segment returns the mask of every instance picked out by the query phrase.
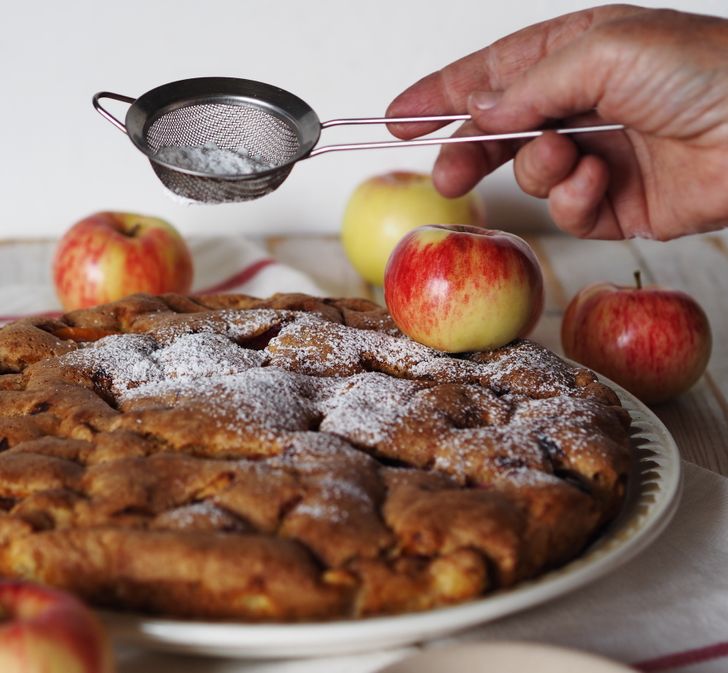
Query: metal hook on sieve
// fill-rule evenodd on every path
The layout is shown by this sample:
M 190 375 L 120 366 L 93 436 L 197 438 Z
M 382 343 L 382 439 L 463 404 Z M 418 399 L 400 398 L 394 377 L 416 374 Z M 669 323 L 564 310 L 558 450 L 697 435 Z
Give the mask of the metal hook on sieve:
M 118 119 L 100 104 L 101 99 L 106 98 L 115 100 L 126 103 L 133 104 L 136 99 L 131 97 L 111 92 L 102 91 L 95 94 L 92 99 L 93 106 L 100 114 L 117 128 L 125 133 L 127 133 L 126 125 Z

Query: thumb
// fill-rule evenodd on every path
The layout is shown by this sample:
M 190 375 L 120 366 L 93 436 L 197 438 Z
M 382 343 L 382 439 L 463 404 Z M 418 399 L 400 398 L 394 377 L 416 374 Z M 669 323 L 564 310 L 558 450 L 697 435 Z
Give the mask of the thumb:
M 581 39 L 544 58 L 513 81 L 503 92 L 483 91 L 472 92 L 468 99 L 468 111 L 479 128 L 489 132 L 512 132 L 537 128 L 549 120 L 561 119 L 600 108 L 608 89 L 610 80 L 615 67 L 615 51 L 592 37 L 590 41 Z M 606 119 L 604 110 L 599 110 Z
M 502 99 L 503 93 L 499 91 L 474 91 L 468 96 L 467 103 L 467 107 L 475 123 L 478 124 L 479 118 L 496 106 Z

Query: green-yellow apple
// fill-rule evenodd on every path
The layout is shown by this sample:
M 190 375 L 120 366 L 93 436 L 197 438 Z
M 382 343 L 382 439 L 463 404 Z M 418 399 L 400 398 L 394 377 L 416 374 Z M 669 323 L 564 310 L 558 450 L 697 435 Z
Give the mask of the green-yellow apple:
M 110 644 L 102 627 L 93 612 L 75 598 L 63 592 L 27 582 L 3 581 L 0 585 L 0 672 L 8 673 L 112 673 L 115 669 Z
M 485 221 L 483 203 L 477 193 L 473 192 L 459 198 L 449 199 L 439 194 L 433 185 L 430 175 L 403 171 L 398 171 L 372 177 L 360 184 L 349 199 L 343 218 L 341 233 L 341 241 L 347 256 L 358 273 L 369 283 L 378 286 L 383 284 L 385 265 L 390 254 L 400 239 L 408 232 L 418 226 L 426 224 L 467 224 L 484 227 Z
M 540 264 L 528 244 L 518 236 L 505 232 L 464 225 L 424 225 L 406 234 L 393 251 L 386 266 L 384 285 L 385 301 L 394 321 L 403 332 L 418 342 L 447 352 L 458 352 L 494 349 L 528 333 L 540 316 L 543 306 L 543 282 Z
M 658 287 L 642 287 L 637 273 L 637 283 L 635 287 L 621 286 L 606 282 L 593 284 L 582 289 L 570 302 L 563 317 L 561 336 L 564 351 L 567 356 L 605 375 L 647 403 L 658 403 L 674 397 L 690 388 L 704 372 L 710 355 L 712 339 L 708 318 L 698 303 L 686 293 Z
M 98 212 L 87 217 L 73 225 L 62 237 L 56 250 L 53 265 L 53 279 L 58 297 L 66 310 L 88 307 L 116 300 L 137 292 L 157 294 L 168 292 L 186 293 L 190 290 L 193 273 L 192 259 L 184 239 L 169 223 L 159 218 L 119 212 Z

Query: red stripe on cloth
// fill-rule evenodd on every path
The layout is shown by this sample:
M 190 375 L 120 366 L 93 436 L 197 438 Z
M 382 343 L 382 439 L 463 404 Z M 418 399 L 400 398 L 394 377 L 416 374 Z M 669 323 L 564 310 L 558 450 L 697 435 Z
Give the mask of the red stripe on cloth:
M 212 286 L 195 292 L 194 294 L 212 294 L 227 291 L 240 286 L 253 279 L 260 271 L 269 266 L 276 263 L 276 260 L 271 258 L 264 258 L 257 261 L 225 280 Z
M 632 664 L 634 668 L 645 673 L 656 671 L 663 671 L 703 662 L 710 660 L 728 656 L 728 641 L 711 645 L 666 655 L 652 659 Z

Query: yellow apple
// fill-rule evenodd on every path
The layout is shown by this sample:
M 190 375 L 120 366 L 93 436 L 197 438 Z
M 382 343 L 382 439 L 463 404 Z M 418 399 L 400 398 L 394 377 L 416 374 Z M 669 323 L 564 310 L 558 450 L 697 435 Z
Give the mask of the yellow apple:
M 344 250 L 355 269 L 371 285 L 382 286 L 384 281 L 384 271 L 388 257 L 401 238 L 415 227 L 427 224 L 461 224 L 479 226 L 485 226 L 484 208 L 480 197 L 473 192 L 459 198 L 449 199 L 439 194 L 433 185 L 430 175 L 411 172 L 398 171 L 372 177 L 360 184 L 350 198 L 343 217 L 341 239 Z

